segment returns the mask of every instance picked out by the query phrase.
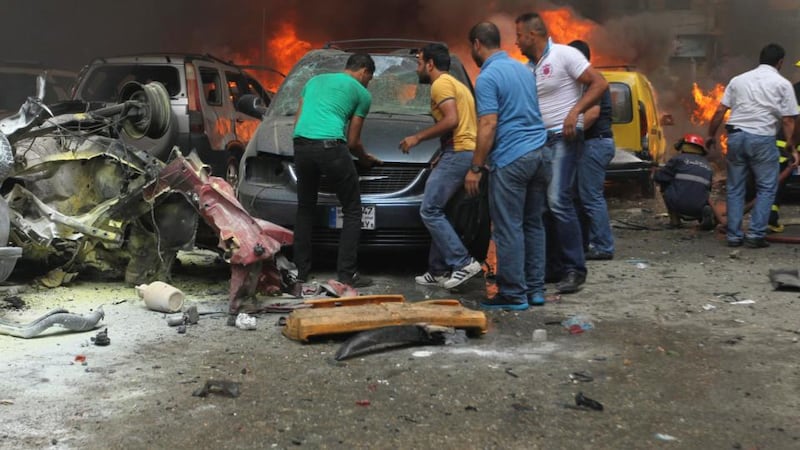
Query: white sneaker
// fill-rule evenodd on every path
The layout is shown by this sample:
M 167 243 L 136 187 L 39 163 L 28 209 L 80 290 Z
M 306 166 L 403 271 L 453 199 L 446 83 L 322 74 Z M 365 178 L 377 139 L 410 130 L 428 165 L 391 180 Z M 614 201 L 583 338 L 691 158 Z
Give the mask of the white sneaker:
M 437 276 L 433 275 L 429 272 L 427 272 L 420 276 L 415 276 L 415 282 L 420 285 L 429 286 L 443 286 L 443 283 L 449 279 L 448 275 Z
M 443 287 L 450 289 L 454 288 L 458 286 L 482 271 L 482 268 L 480 263 L 473 258 L 470 263 L 462 268 L 453 272 L 448 280 L 443 283 Z

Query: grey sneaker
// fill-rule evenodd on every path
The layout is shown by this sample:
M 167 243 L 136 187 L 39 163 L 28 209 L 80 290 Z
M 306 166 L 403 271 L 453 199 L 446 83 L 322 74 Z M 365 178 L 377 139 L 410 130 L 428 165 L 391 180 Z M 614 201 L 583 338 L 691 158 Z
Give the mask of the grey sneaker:
M 449 290 L 458 286 L 482 271 L 482 268 L 480 263 L 473 258 L 470 263 L 460 269 L 453 272 L 448 280 L 444 281 L 443 286 Z

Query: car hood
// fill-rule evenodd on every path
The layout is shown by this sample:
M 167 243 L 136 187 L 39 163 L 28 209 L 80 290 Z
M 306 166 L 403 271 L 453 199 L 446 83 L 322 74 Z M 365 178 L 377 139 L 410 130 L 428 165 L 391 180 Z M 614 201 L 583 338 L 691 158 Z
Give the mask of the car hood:
M 361 139 L 367 151 L 385 162 L 398 163 L 429 163 L 439 147 L 438 139 L 425 141 L 413 148 L 409 154 L 403 154 L 398 147 L 401 140 L 407 136 L 412 135 L 432 125 L 434 120 L 428 115 L 399 115 L 376 113 L 371 113 L 365 121 Z M 294 116 L 279 117 L 267 116 L 258 129 L 254 140 L 257 151 L 288 156 L 293 156 L 292 134 L 294 127 Z

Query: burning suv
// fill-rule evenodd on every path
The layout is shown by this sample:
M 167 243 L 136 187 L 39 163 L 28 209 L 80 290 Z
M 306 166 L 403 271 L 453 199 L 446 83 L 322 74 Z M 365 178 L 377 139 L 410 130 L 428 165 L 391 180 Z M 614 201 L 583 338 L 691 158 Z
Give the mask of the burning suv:
M 373 248 L 423 247 L 429 245 L 430 237 L 419 216 L 419 210 L 431 163 L 439 151 L 438 140 L 424 141 L 407 155 L 401 152 L 397 146 L 403 138 L 430 126 L 434 122 L 430 112 L 430 86 L 418 84 L 416 52 L 418 48 L 429 42 L 369 39 L 365 40 L 329 42 L 321 49 L 309 51 L 291 70 L 273 99 L 270 109 L 246 149 L 240 166 L 241 179 L 238 189 L 239 200 L 252 215 L 289 228 L 294 227 L 297 202 L 292 136 L 298 104 L 304 84 L 315 75 L 343 70 L 347 59 L 355 51 L 368 51 L 375 61 L 376 69 L 368 88 L 372 96 L 372 103 L 362 131 L 362 141 L 367 151 L 384 161 L 383 165 L 368 169 L 358 168 L 363 211 L 362 222 L 361 247 Z M 312 239 L 317 246 L 338 246 L 339 232 L 342 224 L 334 187 L 322 177 Z M 466 71 L 457 56 L 451 55 L 452 61 L 450 73 L 466 85 L 472 86 Z

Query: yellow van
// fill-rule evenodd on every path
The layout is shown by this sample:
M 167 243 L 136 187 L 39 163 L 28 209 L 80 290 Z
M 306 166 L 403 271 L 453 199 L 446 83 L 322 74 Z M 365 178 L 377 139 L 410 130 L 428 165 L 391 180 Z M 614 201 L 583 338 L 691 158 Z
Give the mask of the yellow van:
M 607 169 L 607 179 L 638 179 L 642 188 L 642 194 L 651 198 L 655 192 L 652 174 L 654 167 L 665 162 L 666 142 L 662 126 L 671 123 L 671 116 L 660 116 L 657 109 L 656 100 L 651 83 L 643 74 L 627 68 L 619 69 L 601 69 L 601 73 L 609 83 L 612 101 L 612 129 L 617 150 L 614 158 Z

